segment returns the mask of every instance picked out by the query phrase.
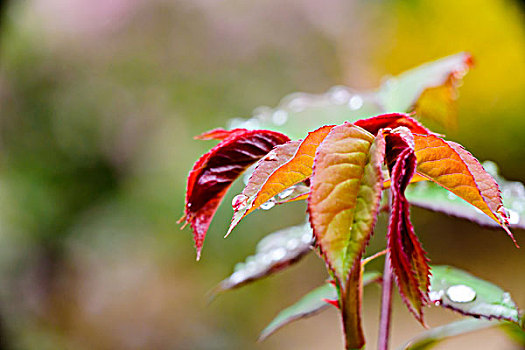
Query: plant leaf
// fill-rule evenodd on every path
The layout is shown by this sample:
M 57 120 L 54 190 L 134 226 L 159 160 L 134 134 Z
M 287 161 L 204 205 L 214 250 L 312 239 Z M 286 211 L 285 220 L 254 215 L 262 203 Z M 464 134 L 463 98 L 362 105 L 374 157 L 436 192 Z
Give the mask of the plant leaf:
M 431 301 L 440 306 L 451 309 L 465 315 L 490 319 L 505 320 L 519 324 L 520 322 L 519 310 L 509 294 L 497 286 L 474 276 L 462 270 L 448 266 L 433 265 L 432 270 L 431 284 L 429 296 Z
M 255 255 L 248 257 L 244 263 L 239 263 L 235 266 L 234 273 L 220 283 L 214 290 L 214 294 L 223 291 L 236 288 L 251 282 L 265 277 L 283 269 L 300 260 L 306 254 L 312 250 L 313 236 L 309 224 L 304 224 L 283 229 L 266 236 L 257 244 Z
M 197 260 L 199 259 L 204 239 L 210 223 L 222 199 L 234 180 L 249 166 L 269 152 L 275 146 L 289 141 L 287 136 L 277 132 L 265 130 L 255 130 L 235 129 L 228 132 L 219 132 L 213 131 L 208 134 L 225 139 L 205 154 L 195 163 L 188 177 L 186 199 L 185 213 L 179 222 L 185 221 L 184 227 L 189 222 L 193 230 L 195 244 L 197 252 Z
M 472 62 L 471 56 L 465 52 L 424 64 L 385 81 L 384 85 L 373 91 L 357 91 L 344 86 L 334 86 L 325 93 L 321 94 L 295 93 L 283 98 L 276 108 L 272 108 L 264 106 L 256 109 L 250 119 L 241 119 L 237 118 L 230 121 L 229 128 L 265 129 L 281 131 L 295 138 L 301 138 L 308 130 L 313 130 L 324 124 L 340 124 L 346 121 L 355 122 L 365 116 L 396 112 L 409 112 L 413 110 L 414 106 L 426 89 L 442 86 L 452 78 L 457 81 L 466 73 Z M 432 110 L 428 108 L 421 108 L 415 110 L 426 118 Z M 434 103 L 432 108 L 443 109 L 440 101 Z M 443 103 L 449 103 L 446 99 Z
M 508 228 L 509 217 L 503 205 L 498 184 L 484 169 L 476 158 L 475 158 L 459 144 L 452 142 L 448 142 L 434 135 L 414 135 L 417 164 L 417 172 L 425 176 L 473 205 L 499 224 L 508 234 L 517 245 L 516 241 Z
M 465 319 L 430 329 L 419 334 L 410 340 L 402 346 L 397 349 L 400 350 L 424 350 L 432 348 L 438 343 L 448 338 L 472 332 L 497 326 L 500 322 L 492 320 L 468 319 Z
M 284 145 L 277 147 L 259 162 L 242 193 L 242 205 L 234 207 L 234 213 L 233 218 L 227 236 L 239 222 L 247 215 L 275 196 L 281 193 L 291 187 L 307 179 L 311 176 L 314 157 L 316 149 L 334 126 L 324 126 L 309 134 L 303 141 L 292 141 Z
M 338 296 L 336 287 L 331 283 L 327 283 L 310 292 L 294 304 L 280 312 L 261 333 L 259 339 L 261 341 L 265 339 L 279 329 L 284 326 L 294 321 L 312 316 L 329 307 L 331 305 L 326 300 L 337 300 Z M 379 272 L 373 271 L 363 273 L 363 287 L 379 279 L 381 275 Z
M 315 156 L 313 173 L 311 179 L 311 190 L 308 202 L 308 210 L 317 245 L 325 261 L 334 275 L 339 289 L 339 297 L 347 348 L 361 348 L 364 344 L 360 313 L 361 303 L 361 274 L 360 259 L 373 231 L 379 209 L 383 184 L 382 169 L 385 151 L 385 142 L 382 134 L 375 138 L 365 130 L 349 123 L 345 123 L 339 126 L 335 126 L 318 148 Z
M 423 320 L 422 307 L 426 304 L 428 299 L 427 295 L 429 283 L 429 271 L 428 260 L 415 233 L 410 221 L 409 204 L 404 194 L 406 188 L 415 172 L 416 162 L 413 137 L 412 133 L 406 127 L 399 127 L 386 136 L 387 148 L 386 158 L 391 177 L 391 183 L 392 205 L 387 237 L 391 264 L 403 301 L 420 322 L 424 324 Z
M 457 81 L 463 77 L 467 72 L 473 61 L 471 55 L 467 53 L 460 53 L 427 63 L 403 73 L 398 76 L 388 80 L 382 85 L 378 93 L 379 99 L 385 111 L 394 112 L 406 112 L 411 110 L 426 89 L 442 86 L 451 80 Z
M 416 120 L 407 114 L 399 113 L 393 113 L 389 114 L 384 114 L 369 118 L 357 120 L 354 125 L 361 127 L 376 136 L 380 129 L 389 128 L 394 129 L 402 126 L 408 128 L 411 132 L 421 134 L 433 134 L 432 132 Z
M 426 181 L 410 185 L 405 192 L 407 198 L 411 204 L 422 208 L 439 212 L 456 217 L 469 220 L 477 223 L 483 226 L 495 227 L 500 228 L 499 224 L 471 204 L 442 187 L 431 181 Z M 509 207 L 509 223 L 511 227 L 525 229 L 525 206 L 521 203 L 525 203 L 525 190 L 523 186 L 520 182 L 510 182 L 498 177 L 497 181 L 501 189 L 503 202 Z
M 310 220 L 317 243 L 327 264 L 340 282 L 344 286 L 354 262 L 364 249 L 374 226 L 379 205 L 382 187 L 382 178 L 381 165 L 383 161 L 385 144 L 383 137 L 378 137 L 374 142 L 374 137 L 366 131 L 349 123 L 334 127 L 316 151 L 313 174 L 311 178 L 311 190 L 308 202 L 308 211 L 310 215 Z

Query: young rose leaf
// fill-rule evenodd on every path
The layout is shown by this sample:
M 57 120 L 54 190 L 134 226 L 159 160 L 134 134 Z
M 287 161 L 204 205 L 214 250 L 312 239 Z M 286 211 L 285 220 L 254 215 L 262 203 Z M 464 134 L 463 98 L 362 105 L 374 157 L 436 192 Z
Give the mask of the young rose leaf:
M 432 266 L 431 286 L 429 295 L 430 300 L 439 306 L 451 309 L 464 315 L 489 319 L 506 320 L 520 325 L 520 313 L 510 294 L 493 284 L 478 278 L 466 272 L 456 268 L 448 266 L 438 266 Z
M 277 147 L 259 162 L 242 193 L 240 202 L 242 205 L 234 206 L 234 213 L 233 218 L 227 236 L 239 222 L 247 215 L 275 196 L 281 194 L 289 188 L 307 179 L 311 176 L 314 157 L 316 149 L 333 127 L 333 125 L 328 126 L 324 126 L 309 134 L 303 141 L 292 141 L 284 145 Z
M 227 290 L 236 288 L 251 282 L 265 277 L 283 269 L 300 260 L 306 254 L 312 250 L 313 236 L 309 224 L 290 227 L 280 230 L 265 237 L 257 244 L 256 253 L 252 256 L 248 257 L 244 263 L 239 263 L 235 266 L 234 273 L 223 281 L 215 288 L 214 293 L 218 293 Z
M 400 350 L 424 350 L 432 348 L 440 342 L 449 338 L 497 326 L 502 323 L 495 320 L 464 319 L 459 321 L 454 322 L 441 326 L 430 329 L 419 334 L 397 349 Z
M 386 158 L 391 176 L 391 189 L 392 199 L 391 212 L 388 230 L 388 244 L 392 269 L 403 300 L 409 309 L 419 321 L 423 323 L 422 307 L 427 303 L 427 294 L 429 283 L 429 270 L 428 261 L 410 221 L 409 204 L 404 194 L 406 188 L 415 172 L 416 160 L 412 133 L 407 129 L 402 127 L 396 129 L 386 136 L 387 148 Z
M 509 218 L 503 204 L 498 184 L 484 169 L 476 158 L 475 158 L 459 144 L 447 141 L 433 135 L 414 135 L 417 164 L 417 172 L 425 176 L 476 207 L 500 225 L 508 234 L 517 245 L 515 240 L 508 227 Z
M 361 348 L 364 344 L 364 338 L 361 326 L 360 310 L 361 306 L 361 277 L 360 258 L 372 234 L 379 209 L 383 182 L 381 166 L 384 160 L 385 150 L 385 142 L 382 134 L 375 138 L 365 130 L 350 123 L 345 123 L 339 126 L 335 126 L 318 148 L 315 156 L 313 172 L 311 179 L 311 190 L 308 202 L 308 210 L 317 245 L 325 261 L 334 275 L 339 289 L 341 310 L 347 348 Z
M 374 138 L 370 133 L 349 123 L 345 123 L 339 126 L 335 126 L 318 148 L 315 156 L 313 172 L 311 179 L 311 190 L 308 202 L 308 210 L 316 241 L 327 264 L 344 287 L 355 261 L 363 251 L 371 235 L 378 211 L 383 181 L 381 167 L 384 157 L 385 147 L 384 138 L 380 137 Z
M 414 107 L 423 93 L 428 89 L 438 87 L 453 82 L 453 86 L 457 85 L 456 81 L 460 80 L 467 72 L 472 63 L 472 58 L 470 54 L 466 53 L 461 53 L 450 56 L 431 62 L 425 64 L 403 73 L 398 76 L 388 80 L 383 84 L 378 93 L 379 100 L 383 106 L 385 111 L 394 112 L 408 112 Z
M 390 128 L 394 129 L 402 126 L 408 128 L 411 132 L 419 134 L 433 134 L 432 132 L 416 120 L 407 114 L 399 113 L 393 113 L 389 114 L 384 114 L 369 118 L 357 120 L 354 125 L 361 127 L 371 133 L 376 135 L 380 129 Z
M 337 300 L 338 296 L 336 287 L 331 283 L 326 283 L 310 292 L 294 304 L 280 312 L 261 333 L 259 337 L 259 341 L 262 341 L 282 327 L 294 321 L 312 316 L 328 308 L 331 304 L 326 301 L 331 300 Z M 364 272 L 362 279 L 363 286 L 365 286 L 380 279 L 381 275 L 380 272 L 373 271 L 369 272 Z
M 199 259 L 204 239 L 210 223 L 222 199 L 234 180 L 248 167 L 265 155 L 274 147 L 289 140 L 287 136 L 276 132 L 265 130 L 255 130 L 235 129 L 228 132 L 213 131 L 203 138 L 214 137 L 225 138 L 220 143 L 205 154 L 195 163 L 189 175 L 187 185 L 185 213 L 179 222 L 185 221 L 184 225 L 190 223 L 193 230 L 195 244 L 197 252 L 197 259 Z

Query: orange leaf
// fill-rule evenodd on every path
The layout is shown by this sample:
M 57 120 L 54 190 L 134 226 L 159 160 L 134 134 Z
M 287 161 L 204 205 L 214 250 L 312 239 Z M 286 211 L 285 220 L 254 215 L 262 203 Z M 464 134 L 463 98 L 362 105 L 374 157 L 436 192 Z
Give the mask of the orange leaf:
M 308 134 L 304 141 L 294 141 L 278 147 L 267 156 L 262 159 L 250 178 L 248 183 L 241 196 L 239 203 L 243 205 L 234 206 L 234 211 L 233 219 L 227 234 L 228 235 L 238 223 L 247 215 L 275 196 L 294 185 L 299 183 L 311 177 L 314 157 L 317 148 L 333 127 L 333 125 L 328 126 L 324 126 Z
M 456 143 L 446 141 L 433 135 L 414 135 L 415 145 L 415 151 L 417 159 L 417 172 L 433 181 L 473 205 L 495 221 L 506 231 L 513 240 L 517 244 L 508 227 L 508 215 L 503 205 L 499 187 L 495 180 L 487 173 L 477 159 L 460 145 Z

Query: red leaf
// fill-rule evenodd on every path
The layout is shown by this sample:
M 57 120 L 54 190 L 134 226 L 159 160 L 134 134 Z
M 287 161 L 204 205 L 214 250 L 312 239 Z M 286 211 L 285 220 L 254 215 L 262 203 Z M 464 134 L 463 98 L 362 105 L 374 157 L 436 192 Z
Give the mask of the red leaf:
M 222 138 L 224 140 L 201 157 L 194 165 L 189 175 L 187 185 L 185 214 L 179 222 L 185 221 L 185 225 L 189 222 L 194 232 L 194 239 L 197 252 L 197 259 L 199 259 L 204 239 L 210 223 L 222 199 L 234 180 L 249 166 L 272 150 L 274 146 L 287 142 L 289 138 L 285 135 L 274 131 L 237 129 L 227 131 L 215 129 L 198 137 L 205 139 Z
M 380 129 L 390 128 L 393 129 L 402 126 L 407 128 L 414 133 L 419 134 L 433 134 L 432 132 L 416 120 L 407 114 L 399 113 L 392 113 L 390 114 L 385 114 L 365 119 L 362 119 L 355 122 L 354 125 L 359 126 L 373 134 L 376 135 Z
M 240 129 L 226 130 L 222 128 L 218 128 L 203 133 L 194 137 L 194 139 L 199 140 L 223 140 L 232 135 L 238 133 L 242 133 L 246 131 L 246 129 Z
M 430 271 L 427 259 L 410 221 L 409 204 L 404 194 L 406 188 L 415 172 L 416 164 L 416 157 L 414 153 L 414 141 L 411 132 L 405 128 L 399 128 L 390 133 L 386 138 L 387 142 L 387 153 L 386 157 L 392 180 L 391 190 L 392 196 L 392 206 L 388 232 L 388 246 L 390 250 L 391 265 L 403 300 L 409 309 L 421 323 L 423 323 L 422 306 L 428 302 L 429 275 Z

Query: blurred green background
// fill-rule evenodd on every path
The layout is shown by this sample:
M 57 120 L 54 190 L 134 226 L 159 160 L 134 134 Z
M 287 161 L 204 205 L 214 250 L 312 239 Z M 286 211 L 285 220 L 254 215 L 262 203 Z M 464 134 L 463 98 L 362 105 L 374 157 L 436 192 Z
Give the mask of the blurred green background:
M 446 131 L 448 138 L 462 143 L 481 160 L 496 160 L 504 177 L 525 182 L 525 3 L 508 0 L 375 1 L 337 0 L 248 1 L 172 0 L 19 0 L 0 3 L 0 349 L 341 349 L 340 323 L 334 310 L 289 326 L 262 343 L 256 343 L 257 334 L 277 312 L 326 279 L 323 263 L 313 255 L 281 274 L 222 296 L 207 306 L 207 292 L 232 271 L 234 264 L 253 252 L 256 242 L 268 232 L 303 221 L 305 203 L 294 203 L 273 211 L 252 213 L 226 241 L 222 238 L 231 217 L 231 208 L 224 204 L 212 223 L 200 263 L 196 262 L 190 230 L 180 231 L 175 222 L 183 212 L 186 176 L 194 161 L 214 144 L 209 141 L 193 141 L 192 136 L 215 127 L 225 126 L 231 117 L 246 117 L 259 105 L 275 106 L 284 95 L 297 91 L 320 93 L 339 83 L 359 89 L 375 88 L 387 74 L 397 74 L 418 64 L 461 51 L 471 51 L 477 64 L 465 78 L 458 105 L 458 128 Z M 525 252 L 515 248 L 503 231 L 488 230 L 463 221 L 413 208 L 415 227 L 433 262 L 455 265 L 502 286 L 525 308 Z M 436 349 L 517 349 L 521 348 L 494 329 L 448 341 Z M 373 285 L 365 290 L 364 320 L 370 349 L 375 348 L 380 289 Z M 422 330 L 396 298 L 392 344 L 397 345 Z M 431 327 L 458 317 L 448 311 L 429 309 L 427 318 Z M 370 251 L 379 250 L 384 244 L 385 218 L 380 219 Z M 238 183 L 228 194 L 225 204 L 242 189 Z M 525 246 L 523 230 L 514 232 L 518 241 Z

